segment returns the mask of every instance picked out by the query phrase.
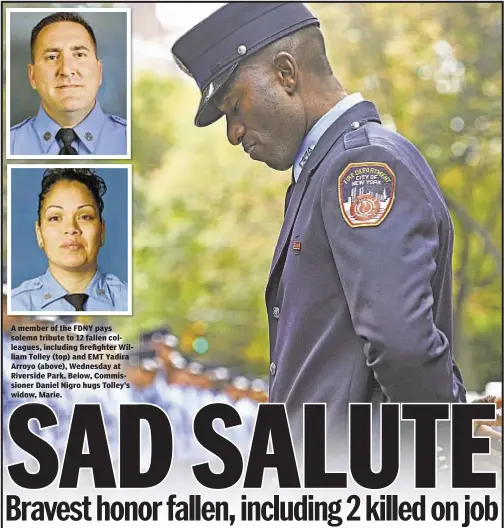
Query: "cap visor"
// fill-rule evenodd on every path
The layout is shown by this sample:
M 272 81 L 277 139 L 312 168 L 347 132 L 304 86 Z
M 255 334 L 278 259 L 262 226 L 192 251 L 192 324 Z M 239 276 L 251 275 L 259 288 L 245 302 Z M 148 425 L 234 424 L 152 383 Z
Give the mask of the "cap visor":
M 238 66 L 239 61 L 220 74 L 208 84 L 202 92 L 202 96 L 200 102 L 195 118 L 195 125 L 198 127 L 205 127 L 213 123 L 223 116 L 223 113 L 217 107 L 214 99 L 218 92 L 222 89 Z

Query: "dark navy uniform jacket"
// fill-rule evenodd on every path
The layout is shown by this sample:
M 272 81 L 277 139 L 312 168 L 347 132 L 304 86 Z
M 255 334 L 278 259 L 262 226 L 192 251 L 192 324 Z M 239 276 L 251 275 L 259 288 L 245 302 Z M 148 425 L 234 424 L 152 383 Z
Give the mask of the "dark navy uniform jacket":
M 418 150 L 406 139 L 382 126 L 375 106 L 366 100 L 354 106 L 337 119 L 323 135 L 303 167 L 297 183 L 289 191 L 285 217 L 275 251 L 266 293 L 270 338 L 270 402 L 285 402 L 293 428 L 300 425 L 304 402 L 323 402 L 327 404 L 328 427 L 347 433 L 349 402 L 448 402 L 465 401 L 465 391 L 453 355 L 451 265 L 453 242 L 453 229 L 448 210 L 432 171 Z M 359 180 L 373 171 L 378 192 L 373 194 L 373 185 L 364 186 L 365 196 L 359 196 Z M 378 225 L 365 224 L 373 213 Z

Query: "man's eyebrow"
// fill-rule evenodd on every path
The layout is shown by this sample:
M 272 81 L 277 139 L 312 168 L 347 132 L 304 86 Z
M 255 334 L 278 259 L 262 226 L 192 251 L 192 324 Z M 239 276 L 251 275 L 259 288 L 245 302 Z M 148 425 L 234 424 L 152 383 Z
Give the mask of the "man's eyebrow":
M 234 89 L 235 81 L 236 81 L 238 68 L 235 69 L 235 70 L 227 80 L 214 96 L 214 103 L 219 110 L 222 105 L 226 103 L 227 98 L 232 95 Z
M 73 51 L 78 51 L 83 50 L 90 51 L 90 50 L 87 46 L 83 45 L 79 45 L 75 46 L 72 46 L 70 49 Z
M 52 47 L 44 49 L 43 53 L 54 52 L 60 52 L 62 48 L 56 47 Z
M 83 50 L 90 51 L 90 50 L 87 46 L 83 45 L 78 45 L 74 46 L 71 46 L 70 49 L 72 51 L 78 51 Z M 43 53 L 56 52 L 61 52 L 63 48 L 59 47 L 49 47 L 51 48 L 46 48 L 43 52 Z
M 224 104 L 226 100 L 229 96 L 231 92 L 232 91 L 230 86 L 225 86 L 228 84 L 226 83 L 217 93 L 214 97 L 214 103 L 220 111 L 221 108 Z

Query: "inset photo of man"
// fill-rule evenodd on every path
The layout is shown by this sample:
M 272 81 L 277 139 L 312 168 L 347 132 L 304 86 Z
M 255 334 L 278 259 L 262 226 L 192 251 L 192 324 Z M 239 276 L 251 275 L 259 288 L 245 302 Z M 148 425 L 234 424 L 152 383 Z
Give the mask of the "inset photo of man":
M 125 8 L 106 9 L 71 9 L 58 12 L 48 9 L 16 9 L 7 9 L 7 122 L 10 128 L 7 140 L 7 152 L 10 159 L 75 157 L 80 158 L 125 159 L 130 157 L 130 65 L 131 61 L 130 30 L 130 10 Z
M 96 315 L 131 315 L 131 292 L 128 286 L 131 282 L 131 165 L 109 165 L 105 167 L 94 167 L 54 165 L 44 166 L 10 165 L 8 179 L 9 211 L 8 252 L 10 263 L 8 276 L 9 290 L 9 313 L 20 315 L 47 314 L 60 315 L 70 311 Z

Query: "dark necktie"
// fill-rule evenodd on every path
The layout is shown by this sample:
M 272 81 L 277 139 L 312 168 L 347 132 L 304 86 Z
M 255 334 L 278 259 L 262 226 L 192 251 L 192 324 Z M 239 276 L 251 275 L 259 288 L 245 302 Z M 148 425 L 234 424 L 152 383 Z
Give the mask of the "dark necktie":
M 73 129 L 74 128 L 62 128 L 56 133 L 56 138 L 63 142 L 63 146 L 60 151 L 58 155 L 77 155 L 77 150 L 70 144 L 78 137 Z
M 82 293 L 77 293 L 75 294 L 68 294 L 64 296 L 65 301 L 66 300 L 75 307 L 76 311 L 83 311 L 85 310 L 84 305 L 88 299 L 89 295 Z

